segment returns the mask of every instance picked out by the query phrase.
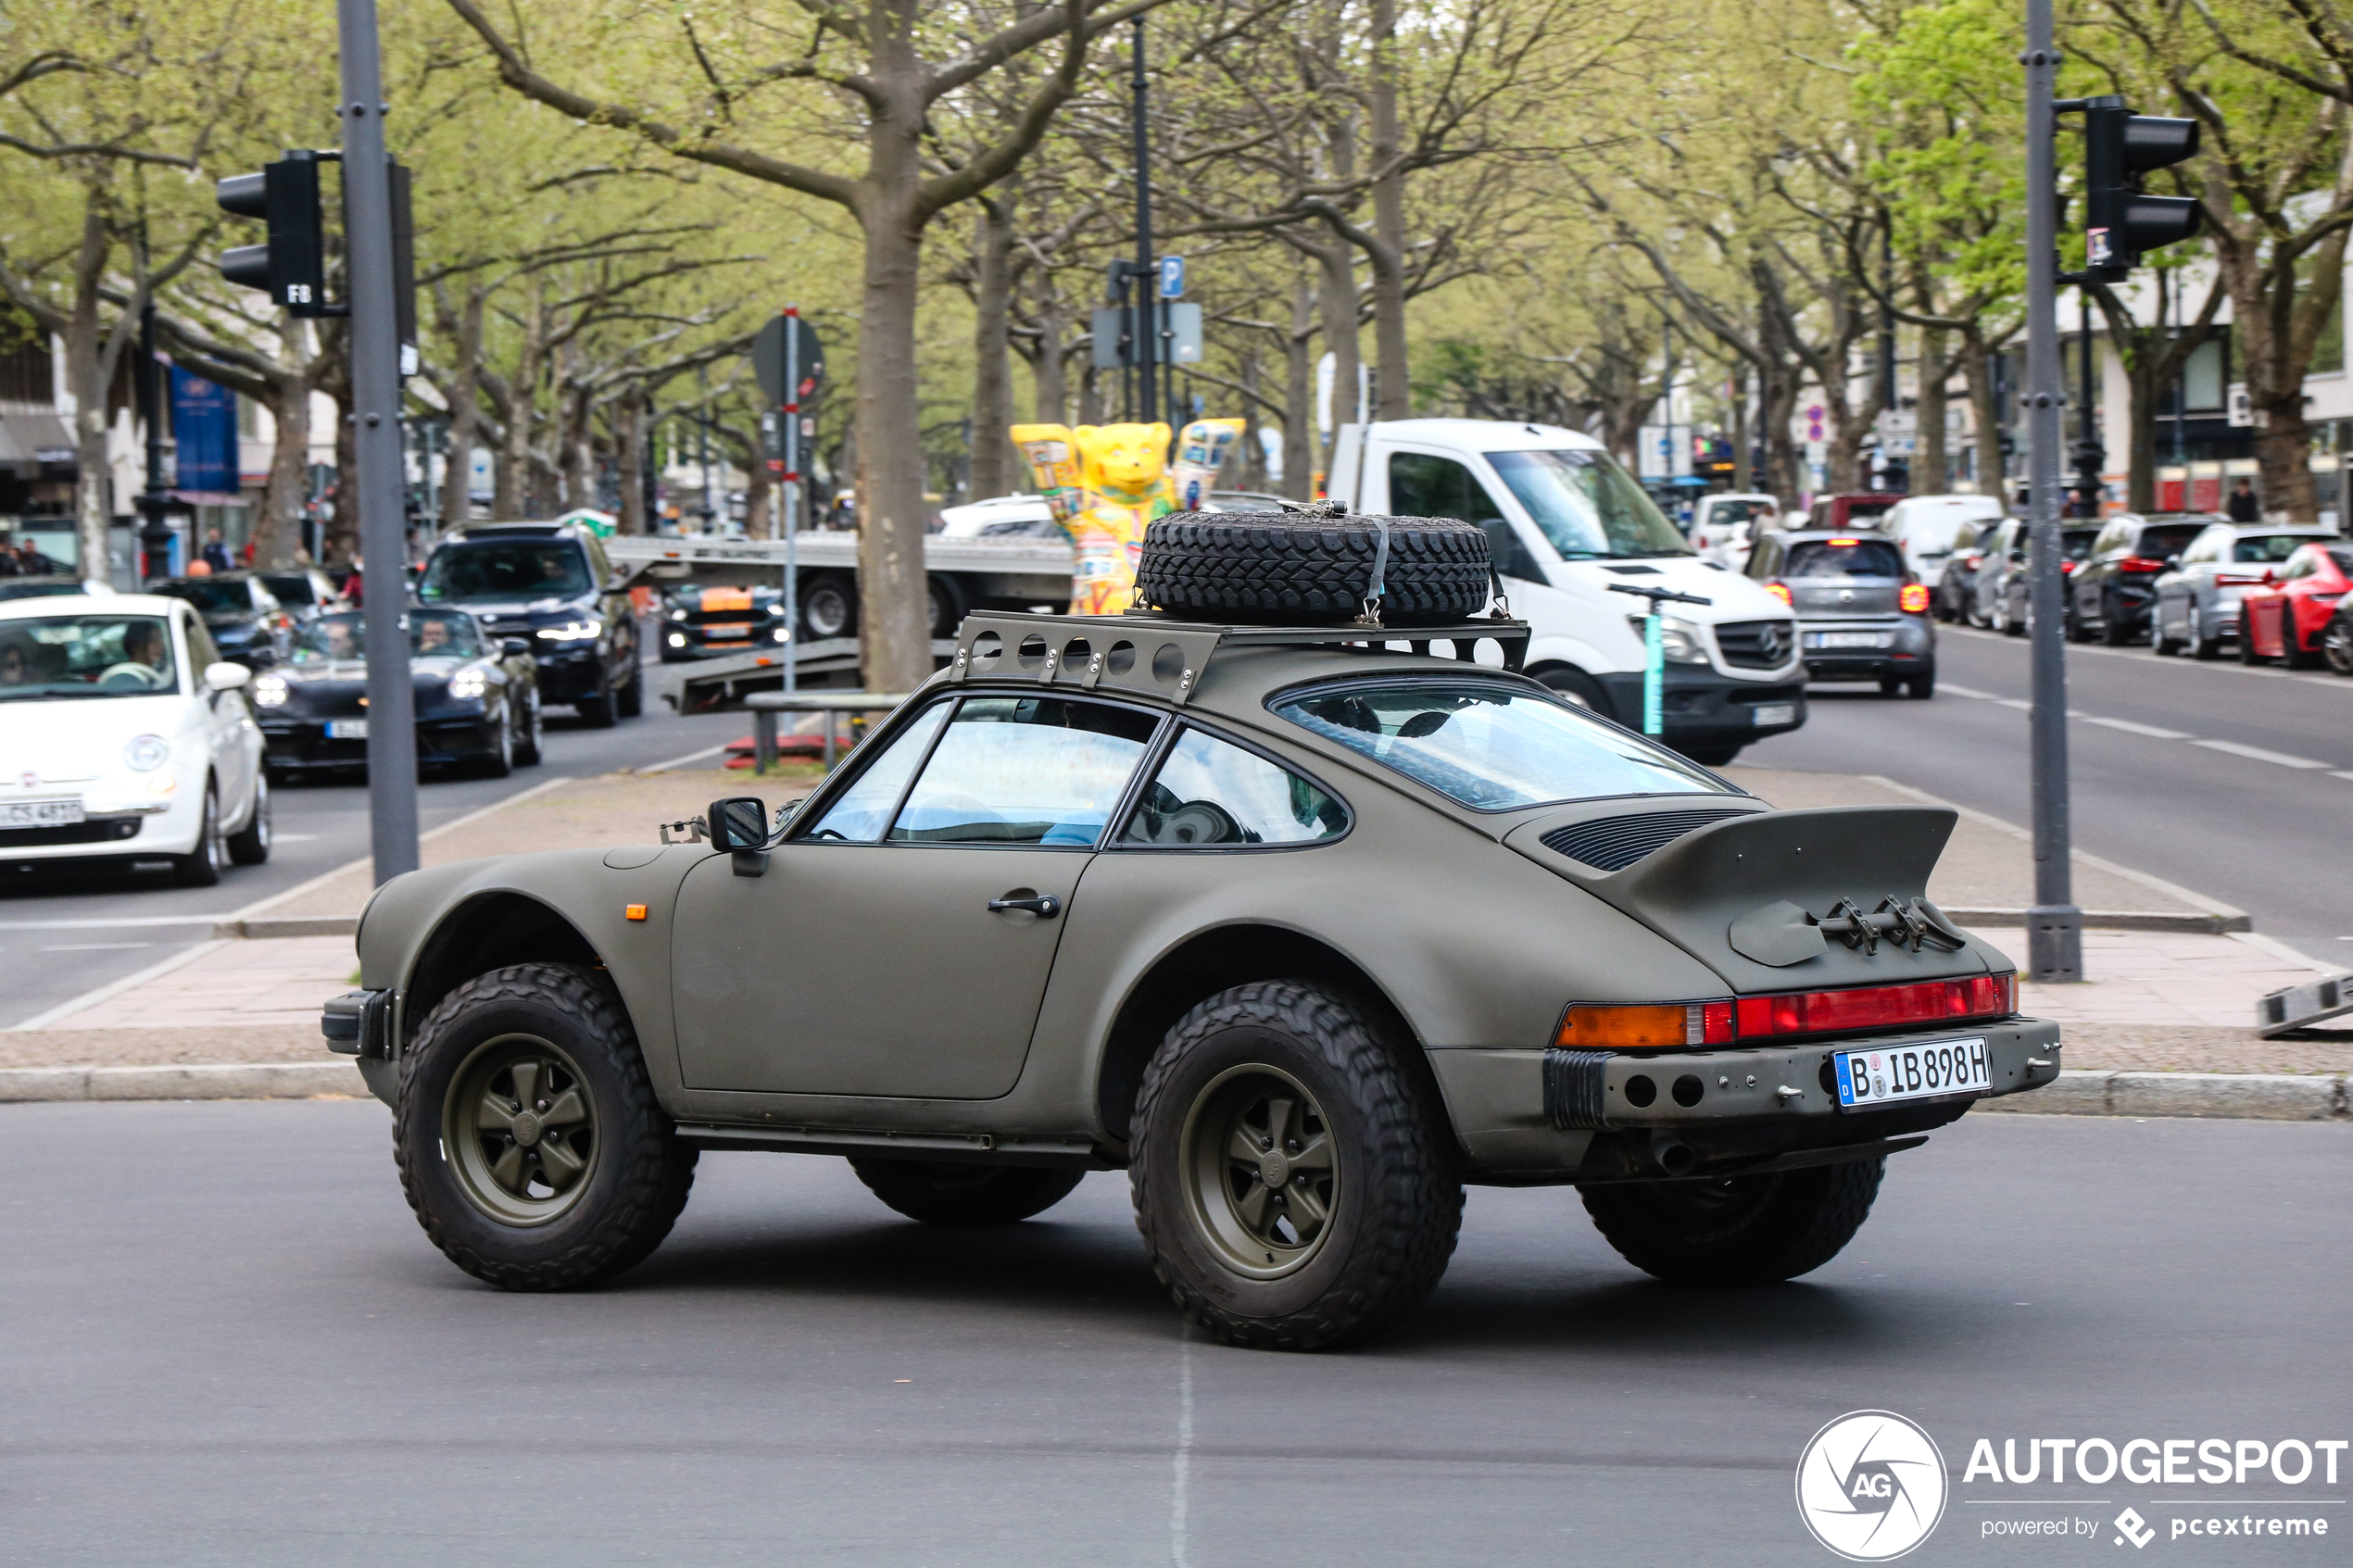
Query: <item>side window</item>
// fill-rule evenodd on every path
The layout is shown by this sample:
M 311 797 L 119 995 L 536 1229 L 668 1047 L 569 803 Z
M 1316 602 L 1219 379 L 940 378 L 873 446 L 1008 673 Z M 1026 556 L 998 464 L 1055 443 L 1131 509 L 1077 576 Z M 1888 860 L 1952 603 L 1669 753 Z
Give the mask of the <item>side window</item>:
M 1060 698 L 991 696 L 968 698 L 961 705 L 887 835 L 890 841 L 1086 847 L 1099 839 L 1159 722 L 1151 713 L 1103 703 Z
M 1304 844 L 1334 837 L 1345 831 L 1348 819 L 1338 801 L 1283 767 L 1200 732 L 1188 729 L 1164 760 L 1120 838 L 1123 844 L 1164 847 Z
M 598 540 L 592 534 L 584 533 L 580 538 L 596 592 L 604 592 L 612 575 L 611 568 Z
M 1489 536 L 1495 568 L 1503 575 L 1538 583 L 1545 582 L 1542 571 L 1477 476 L 1461 462 L 1439 456 L 1401 452 L 1390 454 L 1389 468 L 1390 511 L 1394 515 L 1452 518 L 1478 524 Z
M 865 843 L 878 842 L 908 784 L 954 704 L 952 699 L 937 702 L 900 734 L 878 758 L 874 759 L 805 837 L 811 840 Z

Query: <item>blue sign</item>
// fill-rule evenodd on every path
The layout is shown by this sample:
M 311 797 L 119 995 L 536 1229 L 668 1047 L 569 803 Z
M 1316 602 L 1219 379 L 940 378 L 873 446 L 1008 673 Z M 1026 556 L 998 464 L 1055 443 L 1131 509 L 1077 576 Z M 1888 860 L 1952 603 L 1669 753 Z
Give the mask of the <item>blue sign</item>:
M 176 486 L 178 490 L 233 495 L 240 489 L 234 395 L 219 385 L 173 367 L 170 370 L 171 426 L 176 446 Z
M 1159 296 L 1164 299 L 1177 299 L 1184 294 L 1186 286 L 1186 261 L 1182 256 L 1163 257 L 1159 262 Z

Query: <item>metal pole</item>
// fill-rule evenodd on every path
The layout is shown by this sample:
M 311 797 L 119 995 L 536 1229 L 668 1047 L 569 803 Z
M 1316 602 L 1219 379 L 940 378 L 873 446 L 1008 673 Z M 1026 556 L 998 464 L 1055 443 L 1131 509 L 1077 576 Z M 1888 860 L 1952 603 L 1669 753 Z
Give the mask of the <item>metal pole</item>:
M 2023 396 L 2029 417 L 2031 508 L 2030 591 L 2032 619 L 2031 746 L 2035 904 L 2028 912 L 2029 971 L 2039 983 L 2081 981 L 2081 912 L 2072 901 L 2065 657 L 2062 631 L 2059 499 L 2064 390 L 2056 318 L 2057 270 L 2054 82 L 2057 58 L 2053 44 L 2053 0 L 2027 0 L 2026 68 L 2028 165 L 2028 385 Z
M 799 472 L 799 369 L 798 363 L 798 306 L 790 303 L 785 308 L 786 387 L 783 407 L 783 443 L 784 470 L 781 486 L 785 538 L 784 598 L 787 633 L 782 688 L 788 693 L 797 691 L 797 661 L 801 629 L 798 617 L 797 545 L 799 503 L 801 487 Z
M 1140 15 L 1134 19 L 1132 80 L 1134 122 L 1135 198 L 1137 232 L 1135 270 L 1136 306 L 1131 319 L 1139 385 L 1140 421 L 1149 425 L 1158 419 L 1158 389 L 1153 370 L 1157 343 L 1156 277 L 1151 223 L 1145 22 Z
M 2081 407 L 2078 423 L 2079 440 L 2075 450 L 2079 489 L 2089 519 L 2100 516 L 2098 501 L 2103 486 L 2102 471 L 2105 464 L 2105 447 L 2096 424 L 2095 360 L 2094 303 L 2087 285 L 2078 287 L 2081 342 L 2079 347 L 2079 395 Z
M 400 395 L 394 290 L 394 256 L 375 0 L 338 0 L 346 220 L 349 257 L 351 375 L 358 473 L 342 493 L 358 504 L 363 573 L 369 721 L 368 753 L 373 872 L 378 884 L 419 867 L 414 710 L 407 618 L 406 549 L 398 418 Z
M 134 589 L 146 580 L 169 576 L 169 495 L 163 476 L 164 436 L 163 427 L 168 401 L 164 373 L 157 357 L 155 304 L 151 296 L 143 303 L 140 339 L 140 374 L 135 383 L 145 405 L 141 411 L 145 426 L 145 487 L 139 505 L 145 519 L 140 531 L 140 550 L 132 574 Z M 82 578 L 111 582 L 111 561 L 83 562 Z

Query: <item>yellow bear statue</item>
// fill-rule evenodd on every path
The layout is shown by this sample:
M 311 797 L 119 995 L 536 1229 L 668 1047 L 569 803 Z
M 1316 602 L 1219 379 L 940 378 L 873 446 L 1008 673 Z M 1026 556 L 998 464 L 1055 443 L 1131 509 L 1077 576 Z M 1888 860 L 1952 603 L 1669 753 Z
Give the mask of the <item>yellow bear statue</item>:
M 1068 427 L 1053 423 L 1011 426 L 1010 435 L 1030 464 L 1033 477 L 1053 517 L 1074 542 L 1076 555 L 1070 614 L 1119 614 L 1131 605 L 1141 546 L 1149 523 L 1178 508 L 1167 459 L 1172 432 L 1166 423 Z M 1187 425 L 1181 445 L 1189 502 L 1197 507 L 1242 420 L 1203 420 Z

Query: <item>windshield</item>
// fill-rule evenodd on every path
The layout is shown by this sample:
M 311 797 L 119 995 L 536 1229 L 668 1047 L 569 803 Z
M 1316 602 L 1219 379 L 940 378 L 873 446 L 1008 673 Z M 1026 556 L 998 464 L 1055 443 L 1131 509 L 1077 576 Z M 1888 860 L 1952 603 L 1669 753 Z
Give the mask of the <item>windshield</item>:
M 1973 512 L 1959 506 L 1934 509 L 1921 508 L 1907 513 L 1901 531 L 1906 544 L 1916 555 L 1948 554 L 1959 540 L 1989 521 L 1998 521 L 1999 513 L 1997 506 L 1984 512 Z
M 2309 534 L 2272 534 L 2239 537 L 2233 546 L 2233 563 L 2246 564 L 2277 563 L 2284 560 L 2314 537 Z
M 1642 491 L 1606 453 L 1595 451 L 1538 450 L 1484 454 L 1549 542 L 1566 560 L 1691 555 L 1694 553 Z
M 421 584 L 420 596 L 425 602 L 513 601 L 549 597 L 574 598 L 593 591 L 585 560 L 577 546 L 564 541 L 515 541 L 447 546 L 434 554 Z
M 1781 575 L 1793 578 L 1824 577 L 1901 577 L 1906 573 L 1902 558 L 1895 546 L 1882 540 L 1837 538 L 1826 541 L 1795 544 L 1791 546 L 1789 562 Z
M 303 574 L 268 575 L 261 580 L 271 592 L 282 604 L 305 605 L 316 602 L 312 585 L 308 578 Z
M 0 622 L 0 701 L 141 696 L 177 690 L 176 667 L 166 621 L 150 615 L 88 614 Z
M 223 581 L 184 581 L 158 584 L 154 592 L 189 603 L 208 617 L 250 615 L 256 608 L 253 594 L 245 580 L 233 579 Z
M 412 609 L 409 614 L 411 657 L 449 658 L 479 658 L 484 650 L 478 628 L 471 614 Z M 364 617 L 357 612 L 321 616 L 308 628 L 294 653 L 295 663 L 360 659 L 365 658 Z
M 1285 698 L 1274 709 L 1281 717 L 1478 809 L 1502 810 L 1546 803 L 1631 794 L 1729 793 L 1720 783 L 1672 752 L 1541 695 L 1498 683 L 1412 680 L 1314 692 Z

